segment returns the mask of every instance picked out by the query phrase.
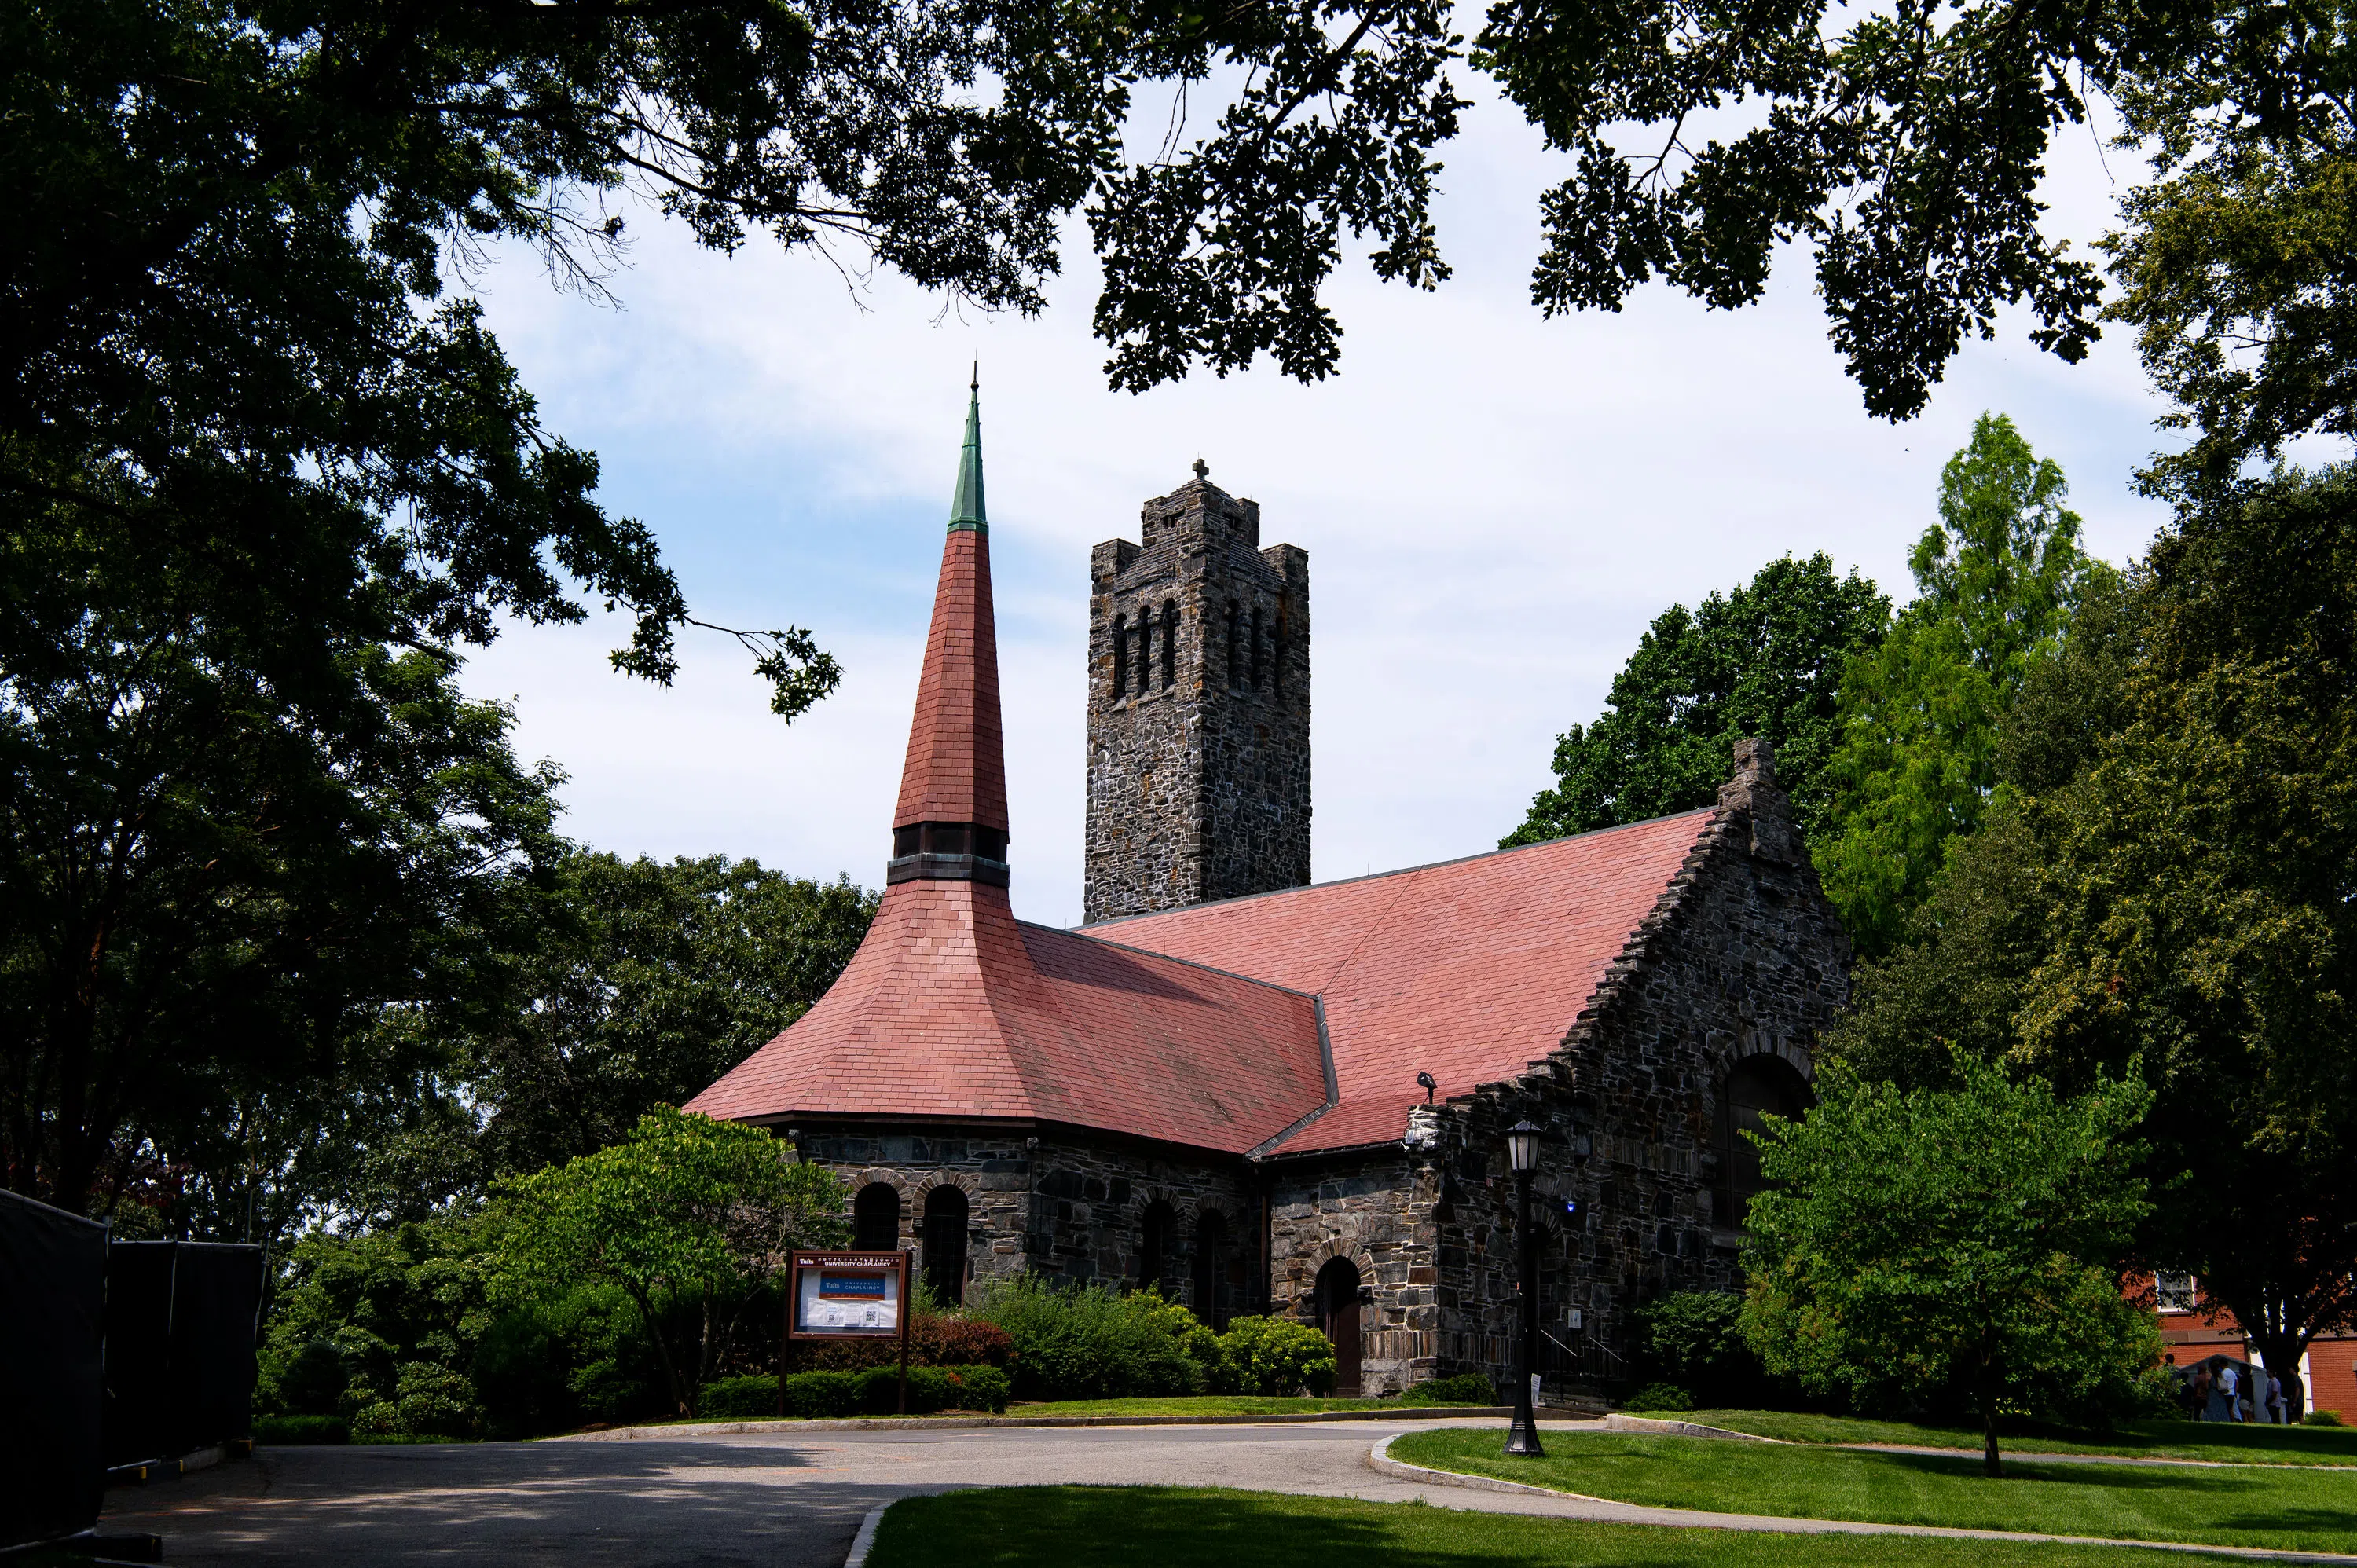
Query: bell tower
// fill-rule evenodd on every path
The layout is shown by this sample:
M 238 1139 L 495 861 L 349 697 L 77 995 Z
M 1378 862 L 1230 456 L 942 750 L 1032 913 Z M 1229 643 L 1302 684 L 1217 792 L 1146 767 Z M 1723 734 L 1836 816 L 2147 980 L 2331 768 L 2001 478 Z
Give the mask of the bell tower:
M 1209 484 L 1207 466 L 1198 459 L 1193 480 L 1142 507 L 1140 543 L 1108 540 L 1092 551 L 1084 920 L 1092 922 L 1308 884 L 1310 871 L 1310 625 L 1307 552 L 1287 543 L 1261 548 L 1259 506 Z

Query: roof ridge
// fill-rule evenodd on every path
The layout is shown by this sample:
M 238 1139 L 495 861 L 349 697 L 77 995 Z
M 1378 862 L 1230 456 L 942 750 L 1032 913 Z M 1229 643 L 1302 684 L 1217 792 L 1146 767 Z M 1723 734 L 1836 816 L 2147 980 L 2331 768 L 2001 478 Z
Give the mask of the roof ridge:
M 1683 817 L 1715 813 L 1721 809 L 1715 804 L 1624 823 L 1619 823 L 1531 843 L 1515 845 L 1321 883 L 1312 883 L 1201 902 L 1175 908 L 1144 912 L 1062 929 L 1071 934 L 1086 934 L 1116 925 L 1263 899 L 1270 899 L 1439 869 L 1663 823 Z

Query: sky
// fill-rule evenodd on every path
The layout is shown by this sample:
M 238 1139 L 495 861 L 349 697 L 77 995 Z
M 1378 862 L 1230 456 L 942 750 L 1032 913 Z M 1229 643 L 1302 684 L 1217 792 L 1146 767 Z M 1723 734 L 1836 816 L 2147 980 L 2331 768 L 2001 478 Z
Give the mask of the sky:
M 749 657 L 726 637 L 689 630 L 668 689 L 612 672 L 604 658 L 626 629 L 606 616 L 576 628 L 513 628 L 469 659 L 465 686 L 514 706 L 518 751 L 565 768 L 563 830 L 580 843 L 629 855 L 732 855 L 804 875 L 879 885 L 959 450 L 969 365 L 979 361 L 1012 821 L 1013 900 L 1020 917 L 1061 926 L 1080 919 L 1088 551 L 1099 540 L 1136 537 L 1140 503 L 1177 488 L 1200 456 L 1215 485 L 1261 503 L 1264 542 L 1303 546 L 1311 567 L 1314 876 L 1321 881 L 1486 851 L 1521 822 L 1565 727 L 1591 721 L 1645 627 L 1665 607 L 1745 582 L 1768 559 L 1823 551 L 1905 599 L 1908 548 L 1933 518 L 1939 469 L 1984 411 L 2009 413 L 2039 453 L 2061 464 L 2092 553 L 2122 563 L 2142 551 L 2164 518 L 2130 477 L 2165 438 L 2126 335 L 2115 328 L 2076 367 L 2035 349 L 2018 316 L 1959 356 L 1922 416 L 1897 426 L 1868 417 L 1829 341 L 1805 252 L 1787 252 L 1762 303 L 1723 313 L 1654 284 L 1617 312 L 1543 318 L 1528 298 L 1539 193 L 1566 172 L 1530 126 L 1460 74 L 1466 131 L 1444 150 L 1436 221 L 1455 277 L 1431 294 L 1374 281 L 1356 252 L 1327 295 L 1347 334 L 1337 375 L 1304 387 L 1265 365 L 1134 395 L 1108 391 L 1090 323 L 1096 274 L 1077 224 L 1039 317 L 963 312 L 883 273 L 856 288 L 826 260 L 753 242 L 732 257 L 705 252 L 651 211 L 627 209 L 635 241 L 611 306 L 557 292 L 529 257 L 503 259 L 479 283 L 489 318 L 555 433 L 601 456 L 603 502 L 652 529 L 698 619 L 737 626 L 806 625 L 845 669 L 839 690 L 791 726 L 772 715 Z M 2138 169 L 2083 129 L 2058 145 L 2044 191 L 2057 231 L 2083 246 L 2113 225 L 2115 198 Z

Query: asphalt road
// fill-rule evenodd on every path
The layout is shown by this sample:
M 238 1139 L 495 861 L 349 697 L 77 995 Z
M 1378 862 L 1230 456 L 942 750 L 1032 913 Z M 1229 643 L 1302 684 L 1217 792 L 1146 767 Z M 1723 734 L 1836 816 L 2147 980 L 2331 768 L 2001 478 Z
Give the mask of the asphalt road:
M 1390 1433 L 1427 1427 L 1429 1421 L 1292 1425 L 1044 1428 L 760 1434 L 719 1437 L 444 1445 L 274 1448 L 171 1482 L 113 1492 L 102 1528 L 163 1534 L 167 1563 L 332 1563 L 338 1568 L 461 1568 L 544 1563 L 621 1568 L 838 1568 L 866 1512 L 897 1497 L 969 1486 L 1067 1483 L 1214 1485 L 1400 1500 L 1429 1489 L 1376 1475 L 1363 1464 L 1371 1444 Z M 1431 1500 L 1522 1509 L 1523 1498 L 1460 1494 Z M 1557 1511 L 1547 1498 L 1529 1498 L 1530 1511 Z
M 162 1534 L 168 1564 L 328 1564 L 335 1568 L 469 1568 L 546 1563 L 609 1568 L 839 1568 L 866 1512 L 897 1498 L 967 1487 L 1070 1483 L 1218 1486 L 1598 1520 L 1774 1530 L 1984 1536 L 1990 1532 L 1668 1510 L 1565 1496 L 1475 1490 L 1379 1474 L 1366 1464 L 1370 1448 L 1385 1435 L 1433 1426 L 1430 1420 L 1272 1425 L 824 1431 L 454 1445 L 276 1448 L 154 1487 L 113 1491 L 101 1529 Z M 2165 1562 L 2179 1549 L 2122 1544 L 2123 1568 L 2137 1561 Z M 2357 1557 L 2241 1552 L 2244 1557 L 2357 1564 Z M 1579 1428 L 1551 1427 L 1550 1444 L 1579 1442 Z M 1503 1428 L 1502 1420 L 1463 1420 L 1445 1423 Z

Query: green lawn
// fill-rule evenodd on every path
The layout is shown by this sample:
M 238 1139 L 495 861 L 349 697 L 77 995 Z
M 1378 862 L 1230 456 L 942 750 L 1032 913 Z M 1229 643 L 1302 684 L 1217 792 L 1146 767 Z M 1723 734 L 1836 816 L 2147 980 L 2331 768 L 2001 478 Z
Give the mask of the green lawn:
M 2357 1466 L 2357 1429 L 2194 1423 L 2187 1421 L 2154 1420 L 2124 1423 L 2106 1434 L 2031 1428 L 2000 1434 L 2001 1449 L 2028 1452 L 2081 1453 L 2231 1462 Z M 1828 1444 L 1888 1443 L 1980 1450 L 1982 1440 L 1978 1428 L 1938 1426 L 1810 1414 L 1749 1411 L 1678 1412 L 1671 1417 L 1794 1442 Z
M 2060 1462 L 2009 1462 L 2001 1479 L 1983 1476 L 1977 1456 L 1904 1454 L 1567 1431 L 1549 1439 L 1544 1459 L 1506 1459 L 1494 1432 L 1459 1428 L 1405 1434 L 1391 1445 L 1392 1455 L 1410 1463 L 1493 1477 L 1639 1504 L 1784 1517 L 1848 1520 L 2345 1552 L 2357 1551 L 2357 1475 L 2281 1468 L 2267 1471 Z
M 1201 1488 L 1046 1487 L 972 1491 L 899 1501 L 884 1515 L 868 1568 L 992 1568 L 996 1565 L 1120 1563 L 1125 1568 L 1234 1568 L 1241 1563 L 1284 1568 L 1453 1568 L 1505 1563 L 1562 1568 L 2132 1568 L 2116 1548 L 1846 1535 L 1802 1535 L 1609 1525 L 1420 1506 Z M 2227 1561 L 2191 1555 L 2174 1562 Z

